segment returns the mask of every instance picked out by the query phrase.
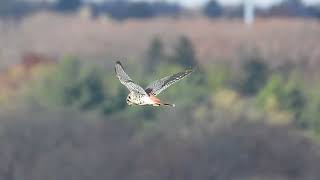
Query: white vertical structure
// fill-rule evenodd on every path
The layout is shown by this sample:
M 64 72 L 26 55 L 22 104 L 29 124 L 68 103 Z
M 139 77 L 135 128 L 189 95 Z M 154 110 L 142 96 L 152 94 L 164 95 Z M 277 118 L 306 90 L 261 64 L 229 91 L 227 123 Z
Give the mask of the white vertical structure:
M 255 17 L 254 10 L 254 0 L 244 0 L 244 23 L 249 26 L 251 26 L 254 22 Z

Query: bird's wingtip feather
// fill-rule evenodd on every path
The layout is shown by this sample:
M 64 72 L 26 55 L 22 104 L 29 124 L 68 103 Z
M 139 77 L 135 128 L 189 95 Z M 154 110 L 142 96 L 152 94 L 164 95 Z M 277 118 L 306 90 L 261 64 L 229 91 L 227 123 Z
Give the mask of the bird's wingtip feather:
M 192 74 L 190 73 L 194 72 L 194 69 L 188 69 L 184 72 L 187 74 Z
M 116 61 L 116 65 L 119 65 L 123 70 L 123 66 L 121 62 L 120 61 Z

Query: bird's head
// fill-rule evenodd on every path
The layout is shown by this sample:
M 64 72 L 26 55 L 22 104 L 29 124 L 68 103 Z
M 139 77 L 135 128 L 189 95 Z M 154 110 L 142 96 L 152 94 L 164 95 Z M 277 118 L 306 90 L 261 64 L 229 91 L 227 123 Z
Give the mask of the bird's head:
M 126 101 L 128 105 L 132 105 L 133 104 L 132 100 L 133 102 L 133 98 L 131 93 L 127 96 Z

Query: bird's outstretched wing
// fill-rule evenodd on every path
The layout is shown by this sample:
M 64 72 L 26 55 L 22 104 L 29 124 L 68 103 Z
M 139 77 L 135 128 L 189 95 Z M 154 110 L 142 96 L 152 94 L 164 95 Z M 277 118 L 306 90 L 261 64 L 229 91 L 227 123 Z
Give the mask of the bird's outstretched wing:
M 126 73 L 123 68 L 122 64 L 118 61 L 117 60 L 115 67 L 115 71 L 117 76 L 122 84 L 126 86 L 128 88 L 130 92 L 132 92 L 143 95 L 147 95 L 147 94 L 143 88 L 135 83 L 133 81 Z
M 175 83 L 182 79 L 188 75 L 193 71 L 191 70 L 185 70 L 187 71 L 177 73 L 171 76 L 168 76 L 153 82 L 147 86 L 145 90 L 147 94 L 151 94 L 155 96 L 157 95 L 170 86 Z

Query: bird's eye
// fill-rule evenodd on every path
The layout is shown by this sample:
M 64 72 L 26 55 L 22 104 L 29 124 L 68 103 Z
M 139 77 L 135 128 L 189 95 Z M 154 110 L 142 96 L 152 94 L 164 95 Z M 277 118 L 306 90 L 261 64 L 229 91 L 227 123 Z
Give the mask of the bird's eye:
M 131 99 L 131 96 L 128 96 L 128 99 Z

